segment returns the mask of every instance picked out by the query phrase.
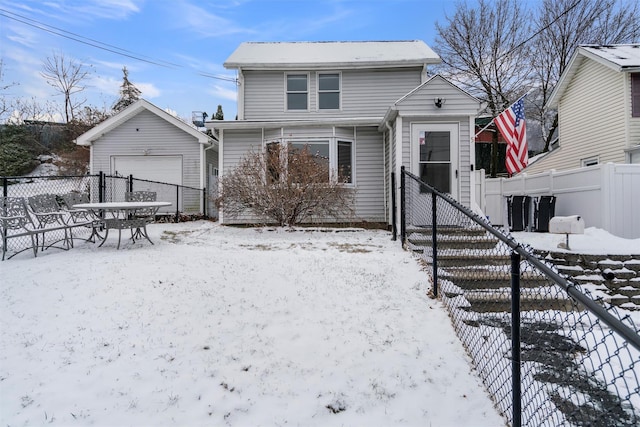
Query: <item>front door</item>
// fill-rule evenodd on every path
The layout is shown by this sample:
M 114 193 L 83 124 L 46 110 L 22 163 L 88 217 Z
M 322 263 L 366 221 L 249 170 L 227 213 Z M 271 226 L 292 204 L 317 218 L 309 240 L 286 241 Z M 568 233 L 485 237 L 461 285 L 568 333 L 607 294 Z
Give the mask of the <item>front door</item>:
M 412 124 L 412 172 L 424 181 L 442 192 L 450 194 L 456 200 L 458 193 L 458 124 Z

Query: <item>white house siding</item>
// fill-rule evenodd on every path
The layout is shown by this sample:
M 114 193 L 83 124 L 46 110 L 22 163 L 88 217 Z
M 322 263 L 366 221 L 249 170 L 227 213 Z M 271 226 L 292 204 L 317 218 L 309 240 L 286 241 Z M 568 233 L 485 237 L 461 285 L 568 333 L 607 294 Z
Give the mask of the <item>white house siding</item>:
M 332 110 L 322 111 L 317 110 L 316 83 L 317 72 L 304 70 L 290 71 L 294 73 L 309 73 L 309 111 L 286 111 L 285 71 L 258 71 L 244 70 L 244 88 L 244 120 L 345 118 L 349 117 L 382 117 L 390 105 L 420 84 L 423 71 L 421 67 L 405 69 L 349 70 L 341 70 L 341 111 Z
M 192 136 L 149 111 L 144 110 L 93 142 L 92 147 L 92 174 L 101 171 L 108 173 L 115 173 L 111 168 L 112 157 L 119 156 L 139 156 L 143 157 L 145 153 L 150 156 L 182 156 L 182 185 L 201 189 L 200 174 L 200 143 Z M 199 210 L 201 199 L 200 192 L 186 192 L 182 201 L 183 210 Z
M 581 167 L 583 159 L 598 157 L 599 163 L 625 163 L 624 150 L 626 142 L 626 130 L 625 119 L 628 111 L 625 105 L 625 74 L 617 72 L 592 60 L 585 59 L 566 89 L 558 105 L 559 117 L 559 143 L 563 155 L 549 155 L 525 169 L 527 175 L 553 169 L 558 170 L 567 170 Z

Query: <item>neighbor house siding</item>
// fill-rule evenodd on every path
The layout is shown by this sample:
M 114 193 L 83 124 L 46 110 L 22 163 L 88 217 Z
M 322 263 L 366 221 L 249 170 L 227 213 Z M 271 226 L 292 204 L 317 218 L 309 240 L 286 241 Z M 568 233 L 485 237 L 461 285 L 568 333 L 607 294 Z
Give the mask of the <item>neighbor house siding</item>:
M 341 118 L 346 117 L 382 117 L 390 105 L 422 82 L 422 67 L 404 69 L 350 70 L 329 70 L 325 72 L 338 71 L 341 75 L 341 110 L 317 110 L 317 71 L 297 70 L 288 73 L 307 73 L 309 77 L 308 83 L 309 111 L 287 111 L 285 103 L 285 71 L 243 71 L 244 115 L 244 120 L 269 120 Z
M 549 155 L 525 169 L 528 174 L 542 172 L 548 170 L 567 170 L 581 167 L 583 159 L 598 157 L 600 163 L 623 163 L 626 135 L 625 74 L 617 72 L 592 60 L 585 59 L 578 69 L 559 102 L 558 108 L 559 116 L 559 144 L 562 154 Z
M 117 172 L 111 170 L 112 158 L 116 156 L 140 156 L 142 160 L 145 155 L 154 156 L 182 156 L 182 185 L 196 188 L 200 188 L 200 144 L 197 139 L 152 113 L 144 110 L 93 142 L 92 147 L 92 172 L 97 173 L 101 171 L 111 174 Z M 200 205 L 200 195 L 195 192 L 186 192 L 182 201 L 184 208 Z

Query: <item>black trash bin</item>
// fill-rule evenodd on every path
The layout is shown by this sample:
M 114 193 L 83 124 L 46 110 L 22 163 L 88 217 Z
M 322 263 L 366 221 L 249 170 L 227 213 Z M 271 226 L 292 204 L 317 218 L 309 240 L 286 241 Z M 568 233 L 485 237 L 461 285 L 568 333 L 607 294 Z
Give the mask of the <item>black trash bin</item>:
M 549 232 L 549 220 L 555 216 L 555 208 L 556 196 L 541 196 L 536 199 L 535 205 L 534 218 L 535 230 L 539 232 Z
M 511 196 L 507 199 L 508 207 L 508 219 L 510 231 L 524 231 L 529 224 L 529 213 L 531 198 L 528 196 Z

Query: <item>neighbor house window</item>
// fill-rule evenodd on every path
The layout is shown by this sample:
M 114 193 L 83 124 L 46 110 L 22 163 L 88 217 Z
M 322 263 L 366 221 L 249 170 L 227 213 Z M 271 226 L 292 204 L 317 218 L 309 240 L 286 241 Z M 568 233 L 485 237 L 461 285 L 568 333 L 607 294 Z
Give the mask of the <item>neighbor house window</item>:
M 582 158 L 581 163 L 583 167 L 594 166 L 599 164 L 599 160 L 598 157 L 593 157 L 591 158 L 583 159 Z
M 286 86 L 287 110 L 308 110 L 308 74 L 286 74 Z
M 640 73 L 631 73 L 631 87 L 632 109 L 632 117 L 640 117 Z
M 340 109 L 340 73 L 327 73 L 325 74 L 318 74 L 318 108 L 322 110 L 325 109 Z

